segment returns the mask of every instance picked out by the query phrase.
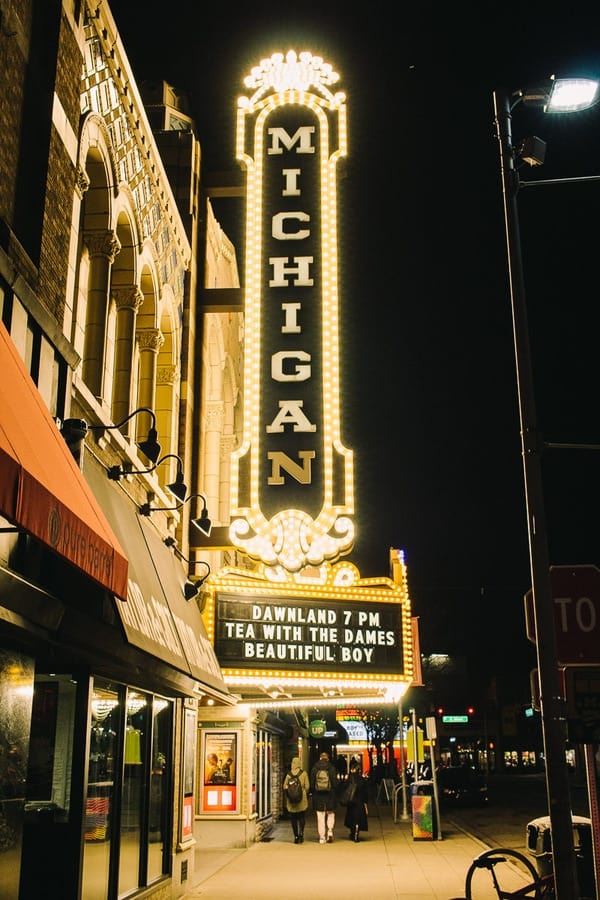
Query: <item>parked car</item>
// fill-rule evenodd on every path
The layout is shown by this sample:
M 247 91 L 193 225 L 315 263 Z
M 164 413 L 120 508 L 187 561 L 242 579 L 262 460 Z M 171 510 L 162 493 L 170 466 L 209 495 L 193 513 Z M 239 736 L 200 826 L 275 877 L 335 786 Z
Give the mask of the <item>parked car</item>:
M 459 767 L 444 767 L 438 770 L 437 777 L 438 793 L 440 805 L 471 806 L 482 806 L 487 804 L 489 800 L 487 780 L 484 775 L 472 768 L 465 766 Z

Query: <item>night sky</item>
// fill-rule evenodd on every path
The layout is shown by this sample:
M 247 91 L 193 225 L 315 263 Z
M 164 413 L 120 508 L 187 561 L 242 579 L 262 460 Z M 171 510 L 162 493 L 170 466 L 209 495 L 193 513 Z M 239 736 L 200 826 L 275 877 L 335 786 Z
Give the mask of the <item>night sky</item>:
M 468 653 L 474 671 L 490 676 L 509 666 L 526 694 L 534 653 L 524 634 L 523 597 L 530 583 L 515 371 L 499 166 L 492 91 L 541 85 L 550 74 L 600 75 L 600 12 L 596 3 L 507 4 L 369 3 L 355 9 L 345 2 L 285 4 L 220 5 L 148 0 L 115 0 L 110 4 L 137 80 L 164 79 L 189 95 L 206 171 L 234 170 L 235 101 L 252 66 L 277 51 L 308 50 L 332 64 L 347 95 L 349 151 L 339 186 L 342 331 L 342 422 L 344 443 L 355 451 L 357 545 L 349 557 L 365 576 L 389 575 L 389 547 L 404 549 L 414 613 L 420 617 L 422 649 Z M 546 441 L 600 445 L 598 319 L 600 296 L 599 236 L 600 182 L 522 189 L 519 204 L 539 427 Z M 551 564 L 600 564 L 600 451 L 552 450 L 543 456 Z M 548 142 L 545 166 L 520 170 L 523 180 L 600 175 L 600 107 L 567 120 L 518 106 L 513 115 L 514 140 L 534 133 Z M 227 209 L 215 204 L 216 213 L 230 237 L 239 243 L 241 207 L 227 200 Z

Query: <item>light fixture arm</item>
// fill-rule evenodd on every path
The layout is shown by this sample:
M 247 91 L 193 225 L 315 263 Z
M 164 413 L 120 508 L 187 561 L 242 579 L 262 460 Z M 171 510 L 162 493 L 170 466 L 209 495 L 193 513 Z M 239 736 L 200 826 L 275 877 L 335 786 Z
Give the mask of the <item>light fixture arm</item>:
M 149 502 L 142 504 L 139 508 L 139 513 L 145 516 L 149 516 L 155 511 L 171 511 L 181 509 L 184 504 L 196 498 L 201 498 L 203 502 L 201 513 L 199 518 L 191 519 L 192 524 L 200 530 L 205 536 L 210 536 L 212 524 L 208 514 L 206 499 L 204 495 L 200 493 L 195 493 L 184 499 L 180 503 L 172 507 L 153 507 Z
M 168 537 L 164 539 L 165 546 L 172 548 L 176 556 L 190 567 L 193 567 L 199 564 L 206 567 L 206 574 L 194 581 L 188 579 L 185 583 L 183 588 L 185 597 L 188 601 L 194 598 L 199 592 L 201 587 L 209 576 L 211 572 L 211 568 L 208 562 L 201 560 L 190 560 L 185 557 L 178 548 L 176 539 L 172 537 Z
M 600 175 L 596 176 L 577 176 L 565 178 L 550 179 L 522 180 L 520 182 L 520 187 L 528 187 L 545 186 L 561 184 L 573 184 L 587 182 L 593 182 L 600 181 Z
M 514 105 L 506 92 L 498 91 L 494 93 L 494 109 L 500 158 L 511 303 L 523 466 L 535 626 L 538 673 L 540 686 L 542 723 L 546 770 L 546 781 L 552 836 L 552 848 L 557 897 L 561 900 L 574 900 L 578 897 L 576 864 L 574 850 L 569 781 L 565 755 L 565 712 L 557 660 L 557 652 L 542 476 L 541 457 L 543 446 L 537 425 L 534 389 L 517 200 L 519 186 L 511 128 L 511 114 Z
M 94 425 L 88 426 L 90 431 L 98 431 L 117 430 L 121 428 L 135 416 L 141 413 L 146 413 L 151 416 L 152 422 L 146 440 L 137 442 L 137 446 L 142 452 L 152 463 L 157 464 L 161 451 L 161 447 L 158 441 L 158 434 L 156 424 L 156 416 L 153 410 L 148 407 L 140 407 L 133 411 L 120 422 L 113 425 Z
M 113 480 L 118 480 L 125 475 L 138 474 L 145 474 L 153 472 L 160 465 L 166 460 L 170 458 L 174 458 L 178 460 L 178 471 L 182 472 L 182 459 L 176 454 L 171 453 L 162 457 L 150 467 L 138 470 L 130 469 L 124 469 L 119 466 L 113 466 L 108 469 L 109 477 Z
M 148 407 L 140 407 L 128 414 L 122 421 L 111 426 L 89 426 L 92 428 L 102 428 L 107 430 L 120 428 L 132 419 L 136 415 L 142 412 L 148 413 L 152 419 L 152 426 L 150 427 L 156 428 L 156 417 L 154 411 Z
M 171 452 L 162 457 L 152 466 L 146 469 L 136 470 L 119 466 L 112 466 L 107 471 L 109 479 L 118 481 L 122 477 L 135 474 L 148 474 L 155 471 L 162 463 L 171 458 L 177 459 L 177 473 L 175 482 L 166 486 L 182 502 L 184 502 L 187 488 L 183 481 L 183 463 L 180 456 Z
M 191 560 L 185 557 L 179 549 L 177 545 L 177 540 L 171 536 L 164 538 L 164 544 L 168 547 L 172 548 L 176 556 L 190 567 L 198 565 L 204 565 L 208 570 L 204 578 L 207 578 L 211 571 L 209 563 L 204 560 Z

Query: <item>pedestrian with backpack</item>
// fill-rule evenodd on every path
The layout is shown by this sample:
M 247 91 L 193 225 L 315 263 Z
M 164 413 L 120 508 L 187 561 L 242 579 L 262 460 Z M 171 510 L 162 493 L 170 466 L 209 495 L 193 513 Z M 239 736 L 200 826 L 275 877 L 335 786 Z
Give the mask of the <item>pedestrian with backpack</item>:
M 319 843 L 332 843 L 335 823 L 337 771 L 331 762 L 327 752 L 321 752 L 319 759 L 312 768 L 310 779 L 310 787 L 312 795 L 313 808 L 316 813 Z
M 283 784 L 283 790 L 285 806 L 290 817 L 294 838 L 294 843 L 298 844 L 304 842 L 305 814 L 308 804 L 308 794 L 310 787 L 309 775 L 302 769 L 300 758 L 295 756 L 291 762 L 290 769 L 286 775 Z

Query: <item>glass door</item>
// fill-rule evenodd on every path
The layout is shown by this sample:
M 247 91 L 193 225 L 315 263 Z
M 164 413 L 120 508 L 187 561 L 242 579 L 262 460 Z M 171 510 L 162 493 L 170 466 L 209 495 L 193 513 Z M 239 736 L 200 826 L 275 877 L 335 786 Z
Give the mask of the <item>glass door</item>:
M 88 769 L 87 793 L 85 802 L 84 817 L 83 895 L 88 900 L 104 900 L 108 896 L 111 850 L 116 819 L 115 800 L 115 781 L 122 706 L 118 692 L 97 679 L 93 686 L 89 732 Z

